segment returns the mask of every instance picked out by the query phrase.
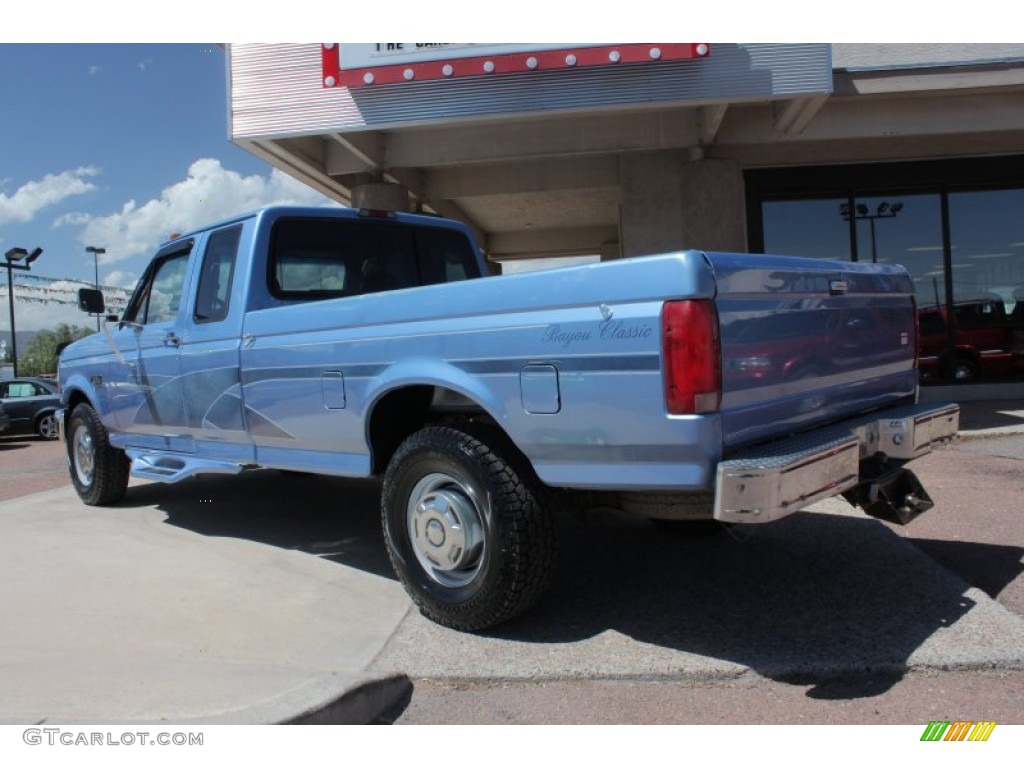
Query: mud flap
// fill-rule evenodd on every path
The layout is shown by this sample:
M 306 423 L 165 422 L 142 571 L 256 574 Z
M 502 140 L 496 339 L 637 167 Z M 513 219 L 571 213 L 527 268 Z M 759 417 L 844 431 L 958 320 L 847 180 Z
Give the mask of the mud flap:
M 934 504 L 921 483 L 911 470 L 896 466 L 844 493 L 843 497 L 852 504 L 860 506 L 868 515 L 885 521 L 901 525 L 906 525 L 922 513 L 932 508 Z

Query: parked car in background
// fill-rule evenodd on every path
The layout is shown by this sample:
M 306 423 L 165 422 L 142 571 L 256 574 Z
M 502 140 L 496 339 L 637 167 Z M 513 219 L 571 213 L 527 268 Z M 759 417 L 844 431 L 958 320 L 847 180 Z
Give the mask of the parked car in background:
M 994 295 L 964 301 L 955 305 L 955 342 L 953 356 L 947 350 L 947 312 L 945 308 L 928 308 L 919 310 L 920 346 L 920 370 L 924 378 L 940 377 L 951 373 L 957 382 L 968 381 L 976 378 L 1010 374 L 1019 363 L 1019 358 L 1014 352 L 1014 333 L 1002 299 Z
M 0 406 L 0 433 L 6 432 L 10 425 L 10 420 L 5 411 L 3 409 L 1 404 Z
M 0 382 L 0 404 L 10 423 L 4 434 L 36 434 L 47 440 L 54 440 L 59 436 L 55 413 L 60 403 L 60 391 L 56 382 L 40 378 L 19 378 Z

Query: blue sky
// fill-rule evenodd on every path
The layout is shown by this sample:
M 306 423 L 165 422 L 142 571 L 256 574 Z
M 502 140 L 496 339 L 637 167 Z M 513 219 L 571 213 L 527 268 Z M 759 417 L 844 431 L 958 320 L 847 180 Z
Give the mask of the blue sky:
M 44 254 L 33 266 L 32 275 L 92 282 L 95 265 L 85 246 L 106 247 L 99 266 L 101 285 L 132 286 L 157 245 L 171 233 L 273 202 L 327 202 L 324 198 L 228 141 L 225 51 L 214 44 L 191 44 L 0 44 L 0 100 L 7 116 L 0 123 L 0 254 L 13 247 L 43 247 Z M 19 300 L 16 308 L 19 331 L 88 319 L 60 303 Z M 16 290 L 15 295 L 69 300 L 73 295 Z M 27 281 L 23 274 L 16 273 L 16 284 Z M 73 286 L 49 285 L 52 291 Z
M 395 0 L 383 19 L 375 7 L 291 0 L 288 13 L 261 19 L 262 30 L 227 9 L 187 0 L 151 19 L 144 28 L 108 23 L 129 18 L 124 9 L 140 10 L 136 4 L 97 0 L 87 5 L 56 0 L 52 4 L 5 6 L 0 32 L 0 99 L 5 112 L 0 124 L 0 255 L 13 247 L 45 249 L 30 275 L 92 282 L 94 261 L 85 246 L 107 248 L 99 267 L 101 284 L 132 287 L 154 249 L 168 234 L 274 202 L 320 203 L 325 199 L 231 143 L 228 139 L 224 49 L 212 43 L 51 43 L 47 40 L 185 39 L 200 28 L 219 40 L 326 38 L 362 42 L 382 34 L 504 41 L 656 37 L 658 13 L 642 12 L 581 20 L 567 8 L 560 11 L 541 0 L 524 0 L 497 26 L 481 16 L 479 4 L 453 0 L 443 17 L 421 5 Z M 709 40 L 739 38 L 744 31 L 728 14 L 689 7 L 680 15 L 680 38 L 699 28 Z M 71 306 L 18 300 L 18 330 L 30 330 L 86 319 Z M 836 38 L 835 30 L 823 35 L 772 16 L 776 21 L 750 37 Z M 71 299 L 72 293 L 18 292 L 14 295 Z M 15 282 L 29 285 L 34 281 L 21 273 Z M 51 291 L 78 286 L 46 284 Z M 6 300 L 6 280 L 2 281 L 0 301 Z M 644 11 L 648 0 L 630 7 Z M 891 24 L 888 32 L 907 28 Z

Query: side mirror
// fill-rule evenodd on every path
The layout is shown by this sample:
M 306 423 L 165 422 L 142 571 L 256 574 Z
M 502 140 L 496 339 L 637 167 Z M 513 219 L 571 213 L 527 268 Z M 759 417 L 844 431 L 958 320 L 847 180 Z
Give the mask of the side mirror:
M 99 315 L 104 313 L 105 307 L 104 297 L 100 290 L 91 288 L 81 288 L 78 292 L 78 299 L 79 309 L 90 314 Z

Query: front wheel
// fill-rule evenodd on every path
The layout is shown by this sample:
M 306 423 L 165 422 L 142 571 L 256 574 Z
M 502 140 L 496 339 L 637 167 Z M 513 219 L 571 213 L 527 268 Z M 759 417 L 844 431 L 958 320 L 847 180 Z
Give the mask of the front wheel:
M 95 506 L 115 503 L 123 497 L 127 488 L 129 472 L 129 461 L 123 451 L 113 448 L 109 443 L 107 432 L 94 409 L 82 402 L 74 408 L 68 423 L 68 460 L 71 479 L 76 492 L 85 504 Z
M 544 502 L 544 489 L 528 464 L 500 431 L 477 424 L 464 424 L 457 427 L 428 427 L 412 435 L 401 445 L 387 467 L 382 496 L 382 519 L 388 555 L 407 592 L 425 616 L 440 624 L 464 631 L 478 631 L 497 625 L 529 609 L 544 592 L 552 575 L 554 559 L 554 533 L 550 511 Z

